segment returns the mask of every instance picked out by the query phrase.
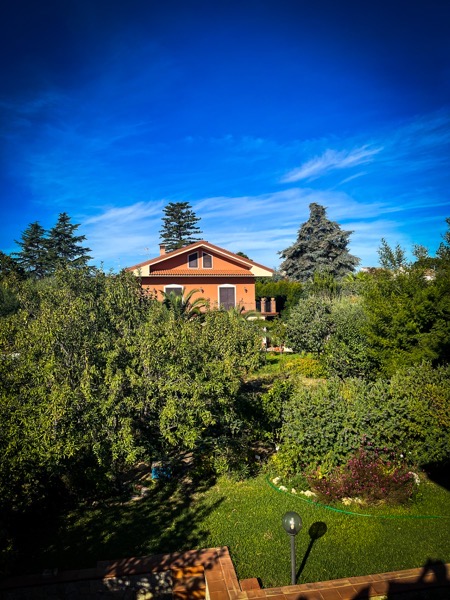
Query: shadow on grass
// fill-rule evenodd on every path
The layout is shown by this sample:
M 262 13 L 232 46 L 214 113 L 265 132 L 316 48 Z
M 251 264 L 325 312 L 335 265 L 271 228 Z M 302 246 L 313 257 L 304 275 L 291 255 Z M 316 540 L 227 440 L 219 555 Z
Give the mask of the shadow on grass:
M 450 470 L 448 460 L 447 463 L 429 463 L 423 468 L 430 480 L 447 490 L 450 490 Z
M 428 559 L 423 566 L 422 571 L 416 581 L 404 581 L 400 580 L 386 581 L 386 588 L 379 588 L 380 595 L 387 600 L 393 600 L 401 598 L 405 600 L 447 600 L 450 596 L 450 580 L 446 565 L 440 560 L 436 560 Z M 367 586 L 351 598 L 354 600 L 369 600 L 373 595 L 371 592 L 371 586 Z M 376 583 L 381 586 L 381 581 Z
M 302 561 L 296 574 L 296 581 L 298 582 L 299 578 L 305 567 L 314 544 L 317 540 L 325 535 L 327 531 L 327 527 L 326 523 L 318 521 L 313 523 L 309 529 L 308 532 L 310 539 L 308 546 Z
M 198 548 L 203 544 L 208 532 L 202 528 L 203 519 L 221 505 L 222 499 L 209 504 L 200 496 L 213 482 L 199 484 L 166 480 L 151 484 L 147 494 L 134 500 L 112 500 L 102 503 L 83 503 L 73 510 L 53 517 L 19 521 L 15 528 L 15 556 L 8 570 L 10 574 L 36 573 L 45 569 L 81 569 L 95 566 L 96 561 L 154 554 L 161 554 Z

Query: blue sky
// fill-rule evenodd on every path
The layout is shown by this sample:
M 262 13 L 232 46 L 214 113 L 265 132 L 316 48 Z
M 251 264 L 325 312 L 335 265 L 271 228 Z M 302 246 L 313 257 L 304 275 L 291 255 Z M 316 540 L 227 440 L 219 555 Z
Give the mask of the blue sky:
M 450 9 L 448 0 L 270 1 L 77 0 L 45 1 L 17 0 L 2 8 L 0 23 L 0 173 L 1 192 L 0 249 L 8 253 L 18 250 L 14 242 L 31 222 L 39 221 L 46 230 L 54 225 L 60 212 L 66 211 L 86 236 L 95 264 L 116 270 L 157 255 L 163 207 L 169 202 L 189 201 L 199 218 L 204 239 L 272 267 L 280 265 L 278 252 L 292 245 L 313 201 L 328 207 L 328 217 L 352 232 L 349 250 L 366 266 L 378 264 L 377 250 L 382 237 L 409 250 L 414 243 L 423 244 L 434 254 L 446 229 L 445 217 L 450 216 Z

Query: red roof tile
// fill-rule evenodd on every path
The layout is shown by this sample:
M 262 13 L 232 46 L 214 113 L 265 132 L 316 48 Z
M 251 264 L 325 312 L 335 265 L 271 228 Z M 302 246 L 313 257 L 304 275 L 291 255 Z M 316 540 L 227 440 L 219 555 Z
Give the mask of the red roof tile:
M 182 276 L 197 277 L 220 277 L 224 276 L 241 277 L 253 277 L 252 271 L 246 271 L 242 270 L 238 271 L 223 270 L 201 269 L 180 269 L 176 270 L 164 270 L 152 271 L 147 275 L 142 276 L 151 276 L 178 277 Z

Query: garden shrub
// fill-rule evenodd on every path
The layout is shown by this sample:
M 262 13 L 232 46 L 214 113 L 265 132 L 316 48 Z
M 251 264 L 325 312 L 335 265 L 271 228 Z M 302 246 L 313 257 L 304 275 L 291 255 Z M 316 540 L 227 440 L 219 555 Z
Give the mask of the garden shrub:
M 289 399 L 293 389 L 293 383 L 287 379 L 277 379 L 266 393 L 262 394 L 261 401 L 264 415 L 267 427 L 277 439 L 278 437 L 278 431 L 280 430 L 282 423 L 282 412 L 284 403 Z
M 343 466 L 334 468 L 328 476 L 323 477 L 317 472 L 310 475 L 308 480 L 312 488 L 318 495 L 321 500 L 328 502 L 350 499 L 366 503 L 386 502 L 392 504 L 401 504 L 406 502 L 412 497 L 416 487 L 415 477 L 405 464 L 401 464 L 394 460 L 385 460 L 379 450 L 370 451 L 362 446 Z
M 372 373 L 376 373 L 377 365 L 375 361 L 370 355 L 366 336 L 363 330 L 367 319 L 362 304 L 357 297 L 345 298 L 333 300 L 331 317 L 333 322 L 333 331 L 326 344 L 323 357 L 323 361 L 330 376 L 336 376 L 341 378 L 356 377 L 371 378 Z
M 326 376 L 326 370 L 322 363 L 317 359 L 310 356 L 307 355 L 303 356 L 297 357 L 287 363 L 284 368 L 286 373 L 292 375 L 300 375 L 309 378 L 322 378 Z
M 317 355 L 321 354 L 324 348 L 326 342 L 332 330 L 331 307 L 331 301 L 324 298 L 312 296 L 300 301 L 290 312 L 289 318 L 286 323 L 286 343 L 296 352 L 310 352 Z
M 312 386 L 299 386 L 284 406 L 281 436 L 282 443 L 281 454 L 287 470 L 292 472 L 320 468 L 322 475 L 328 474 L 334 467 L 342 465 L 360 446 L 363 437 L 375 447 L 390 449 L 398 454 L 403 453 L 408 464 L 421 466 L 430 463 L 443 463 L 450 459 L 450 367 L 433 368 L 425 364 L 420 366 L 401 370 L 392 377 L 391 381 L 379 380 L 372 382 L 355 379 L 340 381 L 335 379 Z

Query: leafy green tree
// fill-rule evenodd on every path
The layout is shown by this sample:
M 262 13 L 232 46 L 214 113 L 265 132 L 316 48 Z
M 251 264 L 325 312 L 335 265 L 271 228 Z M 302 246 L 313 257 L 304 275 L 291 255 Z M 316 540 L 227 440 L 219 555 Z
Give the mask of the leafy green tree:
M 296 352 L 310 352 L 319 356 L 323 351 L 326 343 L 332 331 L 332 327 L 333 323 L 331 315 L 332 305 L 330 300 L 313 296 L 300 301 L 290 312 L 289 317 L 286 323 L 286 343 Z
M 49 482 L 56 480 L 86 480 L 92 472 L 91 487 L 102 473 L 115 477 L 123 464 L 135 461 L 144 452 L 145 436 L 136 434 L 138 430 L 143 432 L 150 426 L 139 420 L 142 401 L 131 385 L 131 375 L 138 366 L 133 361 L 137 330 L 147 312 L 146 303 L 135 277 L 123 274 L 114 277 L 89 270 L 65 270 L 38 285 L 26 280 L 19 294 L 21 309 L 15 314 L 0 320 L 0 401 L 2 425 L 0 429 L 0 449 L 3 459 L 0 475 L 0 496 L 3 502 L 18 506 L 33 502 L 38 494 L 44 494 Z
M 341 286 L 340 282 L 333 277 L 329 272 L 319 272 L 315 271 L 313 277 L 305 286 L 305 293 L 327 298 L 332 299 L 340 294 Z
M 446 218 L 446 222 L 448 226 L 447 230 L 443 236 L 443 241 L 440 245 L 437 251 L 437 257 L 443 261 L 450 261 L 450 217 Z
M 394 271 L 407 267 L 408 265 L 406 258 L 406 254 L 404 250 L 398 245 L 393 250 L 389 245 L 384 238 L 382 238 L 380 247 L 378 251 L 380 265 L 385 269 L 389 270 Z
M 284 260 L 280 266 L 280 270 L 293 280 L 305 282 L 312 278 L 315 272 L 323 272 L 328 273 L 335 277 L 340 278 L 354 271 L 360 260 L 349 253 L 347 248 L 352 231 L 343 231 L 338 223 L 328 220 L 326 216 L 326 209 L 319 204 L 313 203 L 309 205 L 310 211 L 310 218 L 299 228 L 298 237 L 295 243 L 280 253 Z
M 166 248 L 169 252 L 190 244 L 200 239 L 198 236 L 202 233 L 197 224 L 200 220 L 195 214 L 191 206 L 188 202 L 180 202 L 174 203 L 170 202 L 164 209 L 163 225 L 160 231 L 160 237 Z
M 21 236 L 21 240 L 16 242 L 22 249 L 18 252 L 13 254 L 16 258 L 19 267 L 24 271 L 27 276 L 37 279 L 45 277 L 49 272 L 50 266 L 48 258 L 46 233 L 43 227 L 37 221 L 30 224 Z
M 238 414 L 237 401 L 245 373 L 259 366 L 261 359 L 261 339 L 259 330 L 253 322 L 243 319 L 233 311 L 207 311 L 203 322 L 197 319 L 190 320 L 178 319 L 174 313 L 159 305 L 150 311 L 136 338 L 138 349 L 137 362 L 143 369 L 134 383 L 140 388 L 144 401 L 143 407 L 145 418 L 158 423 L 161 442 L 177 447 L 192 448 L 201 441 L 224 435 L 235 436 L 244 426 Z
M 49 232 L 46 243 L 48 251 L 48 261 L 53 270 L 63 267 L 84 267 L 91 258 L 88 254 L 91 250 L 79 244 L 87 238 L 83 235 L 75 235 L 80 224 L 72 224 L 67 213 L 63 212 L 59 216 L 57 223 Z
M 382 259 L 386 267 L 366 278 L 363 288 L 363 304 L 366 315 L 365 331 L 373 359 L 380 364 L 381 371 L 389 375 L 401 367 L 419 364 L 426 359 L 434 364 L 448 362 L 450 358 L 450 272 L 445 266 L 445 260 L 437 259 L 434 277 L 430 279 L 427 275 L 427 270 L 421 261 L 409 265 L 404 258 L 404 251 L 392 250 L 385 242 L 380 250 L 387 260 Z
M 245 374 L 261 362 L 261 337 L 257 326 L 229 311 L 206 311 L 204 321 L 197 319 L 187 320 L 143 293 L 136 278 L 128 273 L 109 275 L 97 270 L 82 268 L 57 271 L 53 277 L 37 281 L 29 279 L 20 284 L 18 292 L 20 311 L 0 319 L 0 453 L 3 459 L 0 474 L 0 503 L 3 508 L 24 506 L 47 494 L 53 482 L 63 482 L 68 490 L 95 490 L 99 482 L 116 481 L 124 468 L 167 447 L 191 448 L 205 439 L 236 438 L 245 427 L 237 401 Z

